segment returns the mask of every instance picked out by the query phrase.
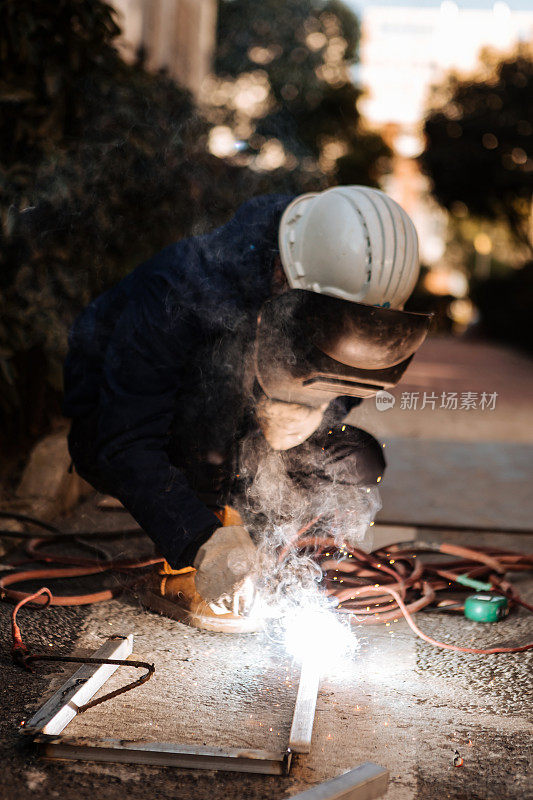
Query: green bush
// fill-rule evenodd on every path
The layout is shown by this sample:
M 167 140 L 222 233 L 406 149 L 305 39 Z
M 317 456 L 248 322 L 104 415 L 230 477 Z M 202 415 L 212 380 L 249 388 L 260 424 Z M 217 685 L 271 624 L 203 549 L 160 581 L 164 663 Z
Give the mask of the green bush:
M 201 232 L 227 219 L 244 198 L 266 191 L 301 191 L 308 188 L 297 171 L 269 173 L 268 179 L 210 156 L 206 151 L 207 124 L 197 113 L 189 94 L 163 75 L 150 75 L 139 65 L 125 65 L 112 45 L 118 31 L 110 7 L 98 0 L 58 0 L 40 3 L 32 0 L 4 0 L 0 4 L 0 145 L 0 448 L 5 452 L 11 441 L 19 448 L 44 430 L 52 416 L 59 411 L 67 331 L 76 314 L 90 300 L 163 246 L 187 234 Z
M 498 341 L 502 341 L 520 348 L 531 354 L 533 353 L 533 329 L 531 323 L 531 310 L 533 303 L 533 262 L 529 261 L 520 269 L 508 271 L 505 275 L 493 277 L 481 282 L 473 284 L 471 295 L 480 312 L 482 329 L 485 334 Z
M 329 183 L 377 185 L 380 178 L 390 167 L 391 151 L 379 135 L 364 130 L 357 106 L 362 91 L 352 81 L 349 68 L 358 61 L 360 33 L 359 20 L 344 2 L 332 0 L 220 0 L 218 19 L 218 46 L 215 67 L 219 76 L 234 78 L 243 73 L 259 70 L 268 78 L 270 106 L 265 114 L 251 121 L 251 132 L 247 143 L 251 152 L 255 149 L 254 141 L 275 137 L 281 141 L 286 151 L 298 159 L 319 160 L 328 142 L 337 144 L 344 155 L 336 156 L 329 171 Z M 258 62 L 255 53 L 258 49 L 263 55 Z
M 426 147 L 420 162 L 432 181 L 434 196 L 441 205 L 453 212 L 459 206 L 465 208 L 471 216 L 504 223 L 528 258 L 533 252 L 530 217 L 533 194 L 532 147 L 533 135 L 533 57 L 524 45 L 514 54 L 495 64 L 487 76 L 487 67 L 479 79 L 460 79 L 452 73 L 441 87 L 435 87 L 434 106 L 429 112 L 424 125 Z

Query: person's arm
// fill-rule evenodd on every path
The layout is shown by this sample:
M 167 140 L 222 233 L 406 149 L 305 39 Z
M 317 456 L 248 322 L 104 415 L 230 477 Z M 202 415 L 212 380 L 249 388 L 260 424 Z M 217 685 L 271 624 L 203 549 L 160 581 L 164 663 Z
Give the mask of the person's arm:
M 99 402 L 98 469 L 110 493 L 117 497 L 151 538 L 173 568 L 179 568 L 191 562 L 197 550 L 220 523 L 217 518 L 198 498 L 188 484 L 184 475 L 169 462 L 167 450 L 176 397 L 187 378 L 187 369 L 193 359 L 197 335 L 186 300 L 170 287 L 163 277 L 155 277 L 146 282 L 136 300 L 131 300 L 118 321 L 107 350 Z

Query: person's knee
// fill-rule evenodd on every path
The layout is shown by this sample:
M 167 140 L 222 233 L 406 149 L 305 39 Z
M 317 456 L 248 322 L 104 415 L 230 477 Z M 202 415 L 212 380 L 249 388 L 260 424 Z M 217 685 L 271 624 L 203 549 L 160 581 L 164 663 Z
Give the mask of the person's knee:
M 364 486 L 372 485 L 381 482 L 386 466 L 382 445 L 369 433 L 359 428 L 345 424 L 341 424 L 330 429 L 323 437 L 323 443 L 328 463 L 332 466 L 337 465 L 337 476 Z
M 294 477 L 299 477 L 296 473 L 301 472 L 304 477 L 314 475 L 315 479 L 334 481 L 350 485 L 369 486 L 379 484 L 383 476 L 386 466 L 383 448 L 373 436 L 364 430 L 345 424 L 339 424 L 334 426 L 300 446 L 292 450 L 294 462 L 291 466 Z

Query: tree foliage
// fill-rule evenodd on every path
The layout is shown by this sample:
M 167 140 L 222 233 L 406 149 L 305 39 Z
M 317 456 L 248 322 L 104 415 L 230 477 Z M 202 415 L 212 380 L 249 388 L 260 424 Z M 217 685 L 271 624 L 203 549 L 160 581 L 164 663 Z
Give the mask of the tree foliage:
M 490 76 L 477 80 L 464 81 L 452 76 L 438 92 L 438 102 L 425 121 L 426 148 L 422 158 L 423 167 L 432 180 L 435 197 L 444 207 L 453 212 L 460 206 L 460 211 L 491 220 L 503 220 L 517 241 L 533 251 L 530 220 L 533 188 L 533 58 L 524 53 L 500 62 Z
M 357 60 L 360 31 L 357 18 L 341 1 L 331 0 L 222 0 L 219 6 L 219 22 L 216 70 L 219 75 L 236 77 L 244 73 L 260 72 L 267 76 L 270 92 L 269 101 L 253 121 L 252 129 L 247 139 L 251 150 L 265 139 L 274 138 L 280 141 L 288 152 L 300 159 L 307 156 L 318 160 L 322 168 L 329 172 L 331 182 L 375 184 L 387 166 L 388 148 L 379 136 L 364 132 L 356 106 L 361 91 L 354 86 L 348 68 Z
M 297 155 L 315 161 L 313 170 L 297 165 L 261 173 L 210 155 L 207 148 L 211 121 L 200 115 L 188 93 L 162 74 L 147 74 L 141 64 L 126 65 L 114 47 L 119 30 L 112 8 L 102 0 L 0 0 L 0 447 L 5 455 L 8 439 L 19 446 L 44 430 L 51 415 L 59 410 L 68 325 L 85 304 L 163 246 L 183 236 L 198 233 L 226 220 L 246 197 L 264 192 L 301 193 L 326 186 L 318 161 L 324 157 L 328 137 L 343 144 L 337 173 L 347 181 L 370 182 L 383 147 L 380 138 L 368 136 L 369 149 L 358 126 L 357 93 L 346 77 L 346 65 L 357 53 L 358 27 L 341 3 L 317 4 L 301 0 L 246 2 L 247 24 L 237 17 L 242 0 L 221 3 L 221 38 L 218 67 L 235 77 L 250 69 L 268 76 L 268 111 L 254 120 L 263 139 L 284 129 Z M 252 48 L 263 48 L 270 63 L 258 65 Z
M 510 270 L 505 274 L 497 275 L 481 282 L 474 282 L 471 293 L 473 300 L 480 311 L 481 315 L 483 333 L 496 340 L 505 342 L 533 354 L 533 329 L 531 323 L 531 306 L 533 298 L 533 261 L 528 261 L 519 270 Z
M 18 158 L 26 160 L 32 155 L 37 158 L 55 142 L 63 140 L 65 136 L 76 135 L 83 115 L 85 97 L 80 91 L 80 81 L 92 70 L 105 65 L 111 69 L 116 62 L 117 55 L 113 47 L 113 40 L 119 33 L 112 8 L 103 2 L 59 0 L 0 0 L 0 54 L 2 69 L 0 82 L 2 117 L 0 132 L 2 160 L 13 162 Z
M 150 75 L 140 66 L 125 65 L 113 46 L 118 31 L 111 8 L 99 0 L 0 0 L 0 426 L 5 454 L 5 436 L 15 442 L 42 432 L 51 413 L 58 411 L 67 329 L 76 314 L 87 302 L 166 244 L 224 221 L 247 196 L 267 191 L 299 192 L 298 175 L 278 172 L 267 180 L 211 156 L 205 151 L 209 125 L 197 113 L 189 95 L 163 75 Z

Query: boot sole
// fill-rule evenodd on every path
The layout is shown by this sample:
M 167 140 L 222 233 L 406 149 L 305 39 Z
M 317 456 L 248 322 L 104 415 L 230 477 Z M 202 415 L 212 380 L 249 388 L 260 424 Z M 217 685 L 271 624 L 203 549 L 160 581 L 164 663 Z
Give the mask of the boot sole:
M 144 590 L 140 595 L 141 600 L 145 603 L 148 608 L 159 614 L 179 621 L 195 628 L 216 632 L 231 633 L 251 633 L 259 631 L 262 626 L 260 620 L 247 617 L 230 619 L 221 617 L 221 618 L 200 615 L 193 612 L 148 590 Z

